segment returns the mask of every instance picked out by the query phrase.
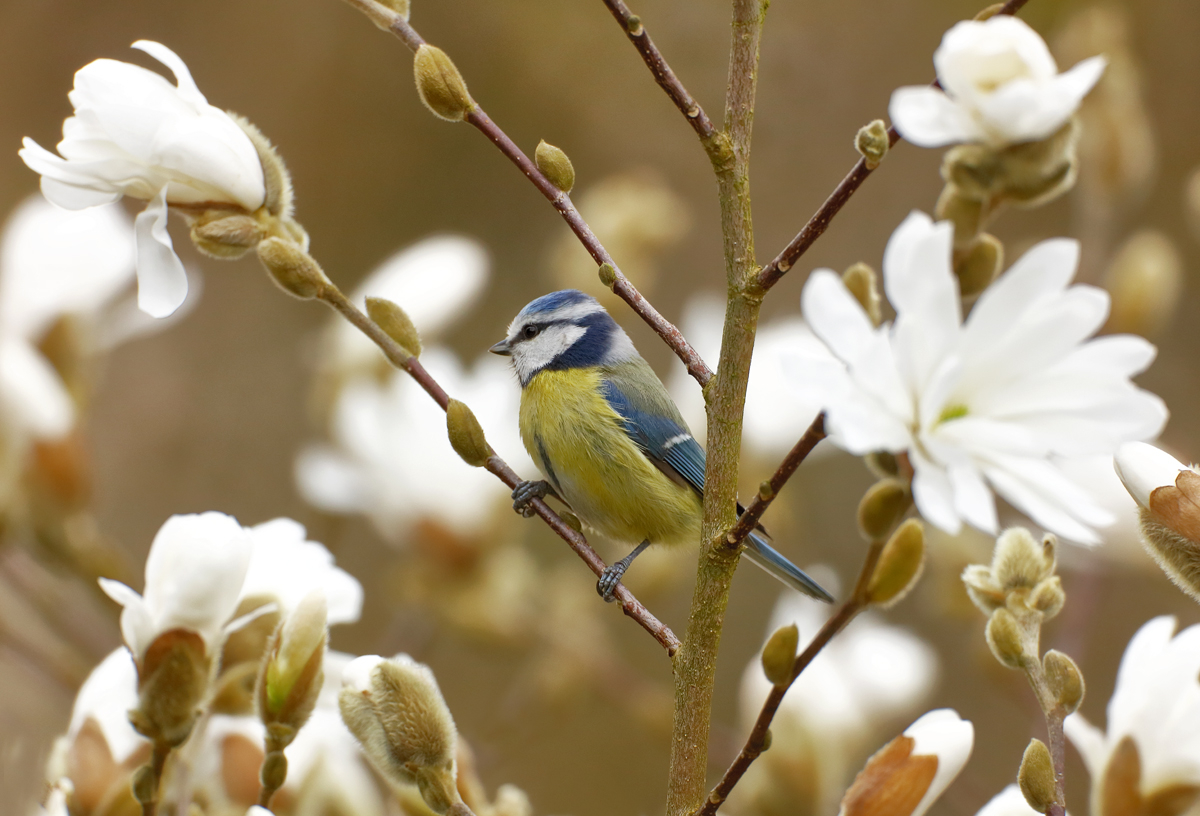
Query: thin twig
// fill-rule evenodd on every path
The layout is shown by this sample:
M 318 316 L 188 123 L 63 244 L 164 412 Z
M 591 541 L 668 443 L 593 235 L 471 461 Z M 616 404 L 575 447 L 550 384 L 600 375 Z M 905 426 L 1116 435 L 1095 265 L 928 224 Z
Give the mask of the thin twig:
M 832 220 L 873 171 L 867 168 L 865 159 L 860 159 L 853 168 L 843 179 L 817 211 L 779 255 L 759 272 L 756 282 L 758 292 L 764 293 L 774 286 L 795 263 L 826 230 Z M 1009 0 L 996 14 L 1015 14 L 1029 0 Z M 893 126 L 887 130 L 890 148 L 902 139 Z M 935 79 L 933 86 L 941 87 Z
M 537 167 L 487 114 L 477 103 L 467 118 L 468 122 L 482 132 L 534 185 L 553 205 L 598 265 L 609 264 L 613 271 L 612 291 L 623 300 L 650 326 L 679 357 L 691 375 L 704 387 L 713 373 L 678 329 L 657 311 L 623 274 L 613 259 L 578 212 L 568 195 L 556 188 Z M 414 51 L 426 42 L 403 17 L 373 0 L 344 0 L 350 5 L 363 12 L 379 27 L 392 33 Z
M 717 135 L 718 131 L 700 105 L 686 89 L 670 67 L 650 37 L 640 17 L 634 15 L 622 0 L 604 0 L 605 4 L 621 26 L 628 38 L 638 51 L 657 82 L 675 105 L 684 115 L 687 121 L 703 142 L 707 143 Z
M 449 397 L 416 357 L 412 357 L 365 314 L 352 303 L 332 284 L 321 288 L 317 297 L 344 317 L 378 346 L 393 365 L 409 374 L 434 400 L 444 411 L 448 407 Z M 554 532 L 558 534 L 598 577 L 607 566 L 582 535 L 567 525 L 556 512 L 540 499 L 535 499 L 529 504 Z M 623 612 L 638 623 L 666 649 L 669 656 L 674 656 L 680 645 L 679 640 L 670 629 L 660 621 L 623 585 L 618 585 L 615 596 Z M 485 468 L 495 475 L 509 487 L 514 489 L 522 480 L 499 455 L 493 452 L 486 462 Z
M 762 516 L 786 483 L 815 447 L 826 435 L 824 424 L 824 413 L 820 413 L 813 421 L 787 455 L 769 480 L 763 484 L 758 493 L 735 524 L 726 535 L 726 544 L 730 547 L 736 548 L 755 528 Z
M 794 663 L 790 680 L 784 686 L 773 686 L 764 703 L 744 746 L 704 803 L 690 816 L 714 816 L 735 786 L 764 749 L 769 728 L 785 695 L 795 681 L 827 644 L 867 606 L 867 587 L 884 545 L 884 541 L 875 541 L 869 548 L 852 595 L 824 624 Z

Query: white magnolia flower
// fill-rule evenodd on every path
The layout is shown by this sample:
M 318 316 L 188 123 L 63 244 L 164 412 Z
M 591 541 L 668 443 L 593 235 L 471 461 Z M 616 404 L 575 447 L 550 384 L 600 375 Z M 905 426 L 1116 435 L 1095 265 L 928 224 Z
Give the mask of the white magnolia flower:
M 296 474 L 301 493 L 311 504 L 331 512 L 366 514 L 387 539 L 400 542 L 411 525 L 422 518 L 431 518 L 453 531 L 467 536 L 483 530 L 498 504 L 508 499 L 510 491 L 488 471 L 466 465 L 451 448 L 447 435 L 445 414 L 407 374 L 395 371 L 383 382 L 363 376 L 352 380 L 339 393 L 332 420 L 333 444 L 308 447 L 297 458 Z M 534 470 L 520 442 L 518 424 L 519 395 L 506 362 L 491 355 L 480 358 L 468 372 L 451 351 L 435 347 L 422 353 L 421 363 L 449 394 L 472 408 L 492 445 L 519 474 Z
M 835 442 L 856 455 L 881 450 L 906 453 L 914 470 L 913 493 L 917 508 L 926 519 L 946 532 L 957 533 L 963 521 L 992 534 L 998 527 L 993 490 L 1048 530 L 1085 544 L 1098 541 L 1092 526 L 1111 523 L 1111 516 L 1059 469 L 1060 458 L 1112 453 L 1122 442 L 1155 437 L 1168 416 L 1161 399 L 1132 385 L 1129 378 L 1147 368 L 1156 349 L 1142 338 L 1123 334 L 1088 340 L 1103 324 L 1108 313 L 1109 295 L 1093 286 L 1068 286 L 1078 261 L 1079 243 L 1061 238 L 1037 244 L 982 294 L 966 321 L 962 320 L 958 284 L 951 268 L 952 225 L 914 211 L 887 243 L 883 264 L 884 289 L 898 316 L 893 324 L 875 328 L 835 272 L 817 269 L 806 283 L 802 298 L 804 316 L 835 357 L 798 355 L 792 367 L 800 388 L 820 395 Z
M 888 625 L 869 612 L 856 618 L 802 673 L 785 696 L 772 725 L 772 748 L 748 774 L 749 790 L 787 777 L 787 785 L 810 785 L 806 779 L 789 777 L 786 769 L 800 765 L 810 769 L 811 789 L 788 790 L 787 796 L 811 796 L 814 812 L 831 812 L 840 799 L 855 768 L 895 720 L 910 716 L 932 690 L 939 669 L 935 650 L 907 630 Z M 801 632 L 801 643 L 813 636 L 829 616 L 828 606 L 794 593 L 781 594 L 767 628 L 767 635 L 793 622 Z M 771 687 L 757 657 L 745 669 L 739 697 L 743 722 L 753 723 Z M 837 584 L 832 574 L 821 579 L 823 586 Z
M 128 712 L 138 707 L 137 682 L 137 670 L 129 650 L 121 646 L 109 654 L 91 673 L 79 690 L 74 704 L 67 737 L 72 743 L 88 721 L 93 720 L 103 733 L 114 762 L 120 765 L 137 750 L 148 745 L 148 741 L 134 730 L 129 721 Z
M 20 155 L 28 166 L 42 175 L 42 191 L 49 200 L 68 209 L 82 209 L 116 201 L 124 195 L 150 202 L 135 222 L 139 306 L 154 317 L 166 317 L 181 305 L 187 294 L 187 278 L 167 231 L 168 205 L 199 207 L 227 206 L 253 212 L 263 205 L 266 193 L 263 171 L 256 149 L 242 128 L 226 113 L 210 105 L 195 84 L 186 65 L 177 55 L 159 43 L 142 40 L 132 44 L 168 67 L 176 78 L 176 86 L 154 71 L 106 58 L 94 61 L 76 72 L 74 89 L 69 96 L 76 113 L 65 121 L 57 156 L 26 137 Z
M 933 58 L 941 89 L 924 86 L 901 87 L 893 93 L 888 112 L 896 128 L 905 139 L 921 147 L 934 147 L 963 142 L 982 142 L 998 147 L 1046 138 L 1062 127 L 1077 109 L 1081 101 L 1099 79 L 1107 63 L 1101 55 L 1084 60 L 1062 75 L 1042 38 L 1022 20 L 1010 15 L 996 15 L 986 21 L 962 21 L 947 31 Z
M 1114 459 L 1114 466 L 1116 473 L 1131 496 L 1139 506 L 1149 509 L 1151 493 L 1159 487 L 1175 485 L 1179 472 L 1191 469 L 1168 453 L 1150 444 L 1138 442 L 1129 442 L 1119 448 Z
M 977 812 L 976 816 L 1039 816 L 1040 811 L 1035 811 L 1028 803 L 1018 786 L 1014 784 L 1010 784 L 994 797 Z
M 121 629 L 126 644 L 139 665 L 147 649 L 160 634 L 175 629 L 192 630 L 202 637 L 209 655 L 216 655 L 226 626 L 234 613 L 250 562 L 253 545 L 252 534 L 230 516 L 215 511 L 201 514 L 172 516 L 157 533 L 147 558 L 144 589 L 141 595 L 122 583 L 110 579 L 100 578 L 101 589 L 124 607 L 121 617 Z
M 800 392 L 792 386 L 784 369 L 784 360 L 798 349 L 820 350 L 821 344 L 801 318 L 789 317 L 766 322 L 758 328 L 747 393 L 743 429 L 743 443 L 753 452 L 769 457 L 778 456 L 790 450 L 822 408 L 821 404 L 810 394 Z M 711 293 L 704 293 L 692 298 L 685 306 L 680 329 L 714 371 L 719 361 L 725 304 L 722 299 Z M 705 405 L 702 392 L 683 366 L 675 364 L 667 381 L 668 389 L 692 431 L 702 439 L 706 425 Z
M 363 310 L 367 296 L 386 298 L 401 306 L 411 319 L 424 341 L 437 337 L 445 327 L 460 316 L 476 302 L 488 280 L 490 263 L 486 249 L 477 241 L 463 236 L 446 235 L 427 238 L 396 252 L 373 271 L 357 286 L 350 299 Z M 327 367 L 343 372 L 367 370 L 383 359 L 378 347 L 357 329 L 344 320 L 338 319 L 333 322 L 322 353 Z
M 279 518 L 250 528 L 252 552 L 247 573 L 240 594 L 241 599 L 256 597 L 271 598 L 280 605 L 279 614 L 285 618 L 313 590 L 322 590 L 327 604 L 327 620 L 330 625 L 356 622 L 362 613 L 363 589 L 358 580 L 335 565 L 333 555 L 320 543 L 306 540 L 306 531 L 303 525 L 289 518 Z
M 1165 616 L 1150 620 L 1131 638 L 1120 664 L 1113 694 L 1107 707 L 1107 731 L 1101 731 L 1076 712 L 1065 719 L 1064 730 L 1081 754 L 1092 780 L 1092 813 L 1107 813 L 1105 795 L 1119 796 L 1122 803 L 1133 801 L 1130 796 L 1137 793 L 1146 801 L 1159 793 L 1200 787 L 1200 625 L 1191 626 L 1173 636 L 1176 626 L 1174 617 Z M 1140 769 L 1135 791 L 1127 791 L 1134 769 Z
M 938 709 L 925 714 L 906 729 L 903 734 L 879 750 L 868 762 L 843 799 L 840 816 L 863 816 L 884 812 L 892 816 L 922 816 L 941 795 L 959 773 L 971 754 L 974 736 L 972 722 L 961 719 L 953 709 Z M 921 798 L 913 803 L 913 794 L 921 790 L 921 785 L 923 789 Z

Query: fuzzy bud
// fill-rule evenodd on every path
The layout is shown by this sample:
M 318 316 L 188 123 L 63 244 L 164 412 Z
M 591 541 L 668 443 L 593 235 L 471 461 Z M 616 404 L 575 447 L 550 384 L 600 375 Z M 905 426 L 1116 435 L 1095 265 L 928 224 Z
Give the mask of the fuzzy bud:
M 314 708 L 323 682 L 323 665 L 328 632 L 326 599 L 323 590 L 314 590 L 304 597 L 280 625 L 268 647 L 257 682 L 256 695 L 259 717 L 265 725 L 280 724 L 287 726 L 293 734 L 306 723 Z
M 1054 770 L 1049 750 L 1043 742 L 1035 738 L 1030 741 L 1023 755 L 1018 774 L 1018 785 L 1029 806 L 1040 813 L 1048 813 L 1051 806 L 1056 802 Z
M 1051 576 L 1038 584 L 1034 589 L 1029 598 L 1029 606 L 1043 614 L 1043 620 L 1048 620 L 1058 615 L 1065 603 L 1065 593 L 1062 588 L 1061 579 L 1057 576 Z
M 894 477 L 879 481 L 866 491 L 859 505 L 857 514 L 859 530 L 867 540 L 878 541 L 889 535 L 911 504 L 911 495 L 906 484 Z
M 882 304 L 878 284 L 878 278 L 874 270 L 867 264 L 860 262 L 852 265 L 843 273 L 842 278 L 844 284 L 866 313 L 874 326 L 878 327 L 882 321 Z
M 192 223 L 190 233 L 193 243 L 200 251 L 209 256 L 220 259 L 235 259 L 242 256 L 257 244 L 264 237 L 265 229 L 258 219 L 250 215 L 218 210 L 204 213 Z
M 989 647 L 996 658 L 1002 665 L 1012 669 L 1019 669 L 1023 667 L 1026 657 L 1020 625 L 1014 615 L 1006 609 L 1002 608 L 992 613 L 986 628 L 986 637 Z
M 423 44 L 417 50 L 414 61 L 414 70 L 417 88 L 422 102 L 435 116 L 448 121 L 464 121 L 475 107 L 460 72 L 446 53 L 433 45 Z
M 761 657 L 762 667 L 767 678 L 774 686 L 785 686 L 790 682 L 798 644 L 799 634 L 797 626 L 793 623 L 779 628 L 771 636 L 764 648 Z
M 260 767 L 260 781 L 263 787 L 270 790 L 278 790 L 286 782 L 288 767 L 286 756 L 282 751 L 272 751 L 265 754 L 263 761 Z
M 1056 650 L 1049 650 L 1043 658 L 1043 669 L 1050 689 L 1059 705 L 1069 714 L 1075 712 L 1082 702 L 1085 694 L 1085 685 L 1079 668 L 1069 656 Z
M 156 802 L 158 781 L 150 765 L 142 765 L 134 772 L 131 778 L 131 790 L 134 800 L 142 805 Z
M 861 128 L 857 133 L 855 140 L 855 148 L 864 157 L 866 169 L 871 170 L 877 168 L 887 154 L 890 145 L 887 127 L 883 121 L 878 119 Z
M 1079 129 L 1073 118 L 1057 132 L 1044 140 L 1014 144 L 999 150 L 985 144 L 963 144 L 952 148 L 944 155 L 941 173 L 944 180 L 955 186 L 961 195 L 978 201 L 1005 202 L 1028 208 L 1042 205 L 1069 190 L 1075 183 L 1077 166 L 1076 147 Z
M 257 252 L 260 260 L 278 286 L 287 293 L 303 300 L 315 298 L 324 286 L 329 285 L 329 281 L 316 261 L 303 249 L 294 242 L 276 237 L 270 237 L 257 244 Z
M 922 523 L 915 519 L 909 519 L 900 526 L 885 545 L 868 584 L 867 597 L 870 603 L 882 606 L 888 606 L 901 600 L 915 584 L 921 573 L 924 561 L 924 536 Z
M 987 288 L 1002 268 L 1004 259 L 1003 245 L 999 239 L 988 233 L 980 233 L 961 254 L 955 253 L 954 271 L 959 281 L 960 294 L 965 297 L 979 294 Z
M 399 306 L 388 299 L 377 297 L 366 297 L 366 308 L 368 315 L 384 332 L 412 357 L 418 357 L 422 351 L 422 346 L 418 331 L 407 313 Z
M 946 184 L 935 206 L 934 216 L 937 221 L 950 220 L 954 225 L 954 238 L 953 245 L 956 250 L 963 250 L 970 246 L 981 230 L 984 221 L 982 200 L 964 195 L 955 184 Z
M 866 455 L 863 460 L 869 471 L 881 479 L 899 475 L 899 464 L 895 455 L 886 451 L 876 451 Z
M 1145 336 L 1152 336 L 1165 330 L 1179 304 L 1179 298 L 1183 283 L 1182 259 L 1170 238 L 1160 231 L 1146 229 L 1130 237 L 1117 253 L 1105 275 L 1104 284 L 1112 297 L 1112 307 L 1105 331 L 1116 333 L 1133 333 Z
M 402 654 L 388 660 L 376 656 L 358 657 L 345 668 L 339 702 L 343 721 L 361 744 L 365 755 L 389 782 L 416 784 L 426 804 L 437 813 L 444 813 L 460 800 L 456 787 L 456 766 L 455 757 L 457 734 L 452 717 L 430 669 Z
M 203 638 L 192 630 L 174 629 L 160 634 L 147 649 L 138 668 L 138 684 L 139 706 L 129 714 L 131 724 L 141 734 L 153 742 L 161 742 L 173 747 L 185 741 L 192 730 L 200 706 L 206 697 L 211 676 L 211 659 L 207 654 Z
M 601 264 L 598 270 L 599 281 L 605 286 L 610 289 L 615 285 L 617 279 L 615 267 L 611 264 L 606 262 Z
M 992 579 L 1001 587 L 1009 590 L 1025 588 L 1031 589 L 1053 573 L 1056 565 L 1054 536 L 1048 535 L 1039 544 L 1025 528 L 1012 528 L 1003 532 L 997 539 L 991 570 Z
M 455 451 L 465 462 L 473 467 L 483 467 L 492 453 L 482 428 L 470 408 L 458 400 L 450 399 L 446 410 L 448 436 Z
M 1006 602 L 1006 592 L 993 581 L 990 568 L 984 565 L 970 565 L 964 569 L 961 579 L 971 600 L 984 614 L 989 615 L 997 609 L 1003 607 Z
M 230 114 L 234 120 L 245 133 L 255 148 L 263 171 L 265 188 L 264 208 L 272 215 L 290 223 L 293 209 L 293 190 L 290 175 L 282 158 L 266 136 L 252 123 L 244 117 L 234 114 Z
M 569 158 L 563 150 L 542 140 L 538 145 L 535 152 L 535 164 L 545 177 L 559 190 L 568 194 L 573 188 L 575 183 L 575 171 Z

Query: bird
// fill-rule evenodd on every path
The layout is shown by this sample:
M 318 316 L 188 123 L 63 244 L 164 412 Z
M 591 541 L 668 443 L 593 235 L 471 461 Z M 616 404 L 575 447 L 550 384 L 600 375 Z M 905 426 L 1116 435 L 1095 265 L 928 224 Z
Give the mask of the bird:
M 521 387 L 520 430 L 523 443 L 544 479 L 520 482 L 512 493 L 514 510 L 531 516 L 530 501 L 552 495 L 564 502 L 588 529 L 614 540 L 637 546 L 627 555 L 606 568 L 597 583 L 597 592 L 611 603 L 617 586 L 634 559 L 653 543 L 669 546 L 700 542 L 706 456 L 659 378 L 637 351 L 629 337 L 596 299 L 578 290 L 562 290 L 539 297 L 524 307 L 509 325 L 506 338 L 490 347 L 492 353 L 509 357 Z M 745 556 L 789 587 L 828 603 L 832 596 L 770 545 L 761 525 L 745 539 Z

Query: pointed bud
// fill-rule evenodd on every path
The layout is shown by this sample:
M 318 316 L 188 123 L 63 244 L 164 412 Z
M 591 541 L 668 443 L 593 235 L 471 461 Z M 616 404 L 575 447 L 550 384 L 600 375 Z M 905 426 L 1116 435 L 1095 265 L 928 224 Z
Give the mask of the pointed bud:
M 190 232 L 193 243 L 202 252 L 217 259 L 235 259 L 240 257 L 258 244 L 265 234 L 265 228 L 254 216 L 218 210 L 204 213 L 192 223 Z
M 971 245 L 983 224 L 983 200 L 965 195 L 955 184 L 946 184 L 935 206 L 934 216 L 937 221 L 950 220 L 954 225 L 954 248 L 959 251 Z
M 278 286 L 286 292 L 300 299 L 311 299 L 317 297 L 323 287 L 330 283 L 316 261 L 299 246 L 291 241 L 272 236 L 260 242 L 257 246 L 257 252 L 260 260 Z
M 600 280 L 603 285 L 610 289 L 615 285 L 617 279 L 615 267 L 611 264 L 606 262 L 601 264 L 598 270 L 598 275 Z
M 293 734 L 306 723 L 314 708 L 323 683 L 323 665 L 328 632 L 326 596 L 322 590 L 316 589 L 306 595 L 281 624 L 268 647 L 258 679 L 256 694 L 259 717 L 265 725 L 279 724 L 287 726 Z M 277 748 L 286 747 L 286 741 Z
M 144 765 L 137 768 L 131 778 L 131 791 L 135 801 L 143 805 L 156 802 L 158 781 L 150 765 Z
M 1169 454 L 1154 446 L 1143 442 L 1127 442 L 1119 448 L 1114 458 L 1114 467 L 1118 476 L 1134 500 L 1143 508 L 1149 508 L 1151 495 L 1157 488 L 1175 485 L 1180 472 L 1189 470 L 1189 468 Z
M 1145 229 L 1130 237 L 1117 253 L 1105 275 L 1104 285 L 1112 297 L 1111 311 L 1105 330 L 1112 333 L 1133 333 L 1148 337 L 1165 330 L 1179 305 L 1179 297 L 1183 284 L 1183 264 L 1178 251 L 1168 236 L 1160 231 Z
M 891 536 L 883 550 L 871 576 L 867 592 L 868 601 L 873 604 L 886 607 L 900 601 L 916 583 L 922 570 L 924 561 L 924 544 L 923 525 L 916 519 L 909 519 Z
M 558 189 L 565 193 L 569 193 L 575 185 L 575 172 L 572 164 L 566 153 L 558 147 L 548 144 L 544 140 L 539 142 L 535 152 L 535 164 L 545 177 Z
M 983 565 L 970 565 L 964 569 L 961 579 L 971 600 L 985 615 L 989 615 L 997 609 L 1005 606 L 1007 594 L 1003 588 L 997 585 L 993 579 L 990 567 Z
M 188 739 L 201 705 L 205 699 L 211 677 L 212 662 L 206 651 L 204 640 L 198 633 L 183 629 L 173 629 L 159 635 L 148 647 L 138 668 L 139 707 L 128 715 L 135 730 L 153 742 L 161 742 L 173 747 Z
M 1062 588 L 1061 579 L 1057 576 L 1051 576 L 1038 584 L 1034 589 L 1029 599 L 1029 606 L 1043 614 L 1043 620 L 1049 620 L 1058 615 L 1065 603 L 1065 594 Z
M 447 428 L 450 441 L 455 451 L 465 462 L 473 467 L 483 467 L 492 453 L 482 428 L 470 408 L 460 401 L 451 399 L 447 407 Z
M 1020 625 L 1014 615 L 1005 608 L 1001 608 L 993 612 L 986 627 L 986 640 L 993 654 L 1001 664 L 1011 669 L 1022 669 L 1027 658 Z
M 260 782 L 264 788 L 275 791 L 282 787 L 287 778 L 288 764 L 285 754 L 281 751 L 272 751 L 265 754 L 260 769 Z
M 1155 511 L 1139 508 L 1139 523 L 1143 544 L 1167 576 L 1184 592 L 1200 602 L 1200 545 L 1193 538 L 1183 535 L 1167 523 Z M 1167 489 L 1161 488 L 1156 493 L 1156 497 Z M 1192 511 L 1188 508 L 1189 516 Z
M 399 306 L 388 299 L 377 297 L 366 297 L 366 308 L 368 315 L 384 332 L 412 357 L 418 357 L 422 351 L 422 346 L 418 331 L 407 313 Z
M 842 279 L 845 286 L 856 299 L 876 328 L 882 323 L 882 305 L 877 276 L 874 270 L 867 264 L 860 262 L 852 265 L 843 274 Z
M 857 514 L 859 529 L 867 540 L 876 541 L 886 538 L 907 511 L 911 503 L 911 495 L 907 485 L 899 479 L 889 478 L 882 480 L 871 486 L 860 501 Z
M 877 168 L 886 155 L 890 145 L 887 127 L 883 121 L 878 119 L 861 128 L 857 133 L 855 140 L 855 148 L 864 157 L 866 169 L 871 170 Z
M 456 787 L 455 749 L 457 734 L 452 717 L 430 669 L 402 654 L 388 660 L 375 656 L 359 657 L 345 668 L 339 702 L 343 721 L 361 744 L 365 754 L 385 779 L 393 783 L 416 783 L 427 805 L 437 813 L 444 813 L 460 799 Z
M 276 149 L 259 129 L 244 117 L 231 113 L 232 118 L 246 134 L 256 149 L 264 174 L 265 192 L 264 206 L 271 215 L 288 220 L 292 217 L 293 191 L 290 175 L 282 158 Z
M 1018 785 L 1029 806 L 1040 813 L 1048 813 L 1050 808 L 1056 801 L 1054 770 L 1049 750 L 1043 742 L 1035 738 L 1031 740 L 1023 755 L 1018 774 Z
M 764 648 L 761 657 L 762 667 L 767 678 L 774 686 L 785 686 L 791 681 L 798 643 L 799 634 L 797 626 L 793 623 L 779 628 L 771 636 Z
M 960 294 L 965 297 L 978 294 L 985 290 L 995 278 L 1003 265 L 1004 255 L 1002 243 L 994 236 L 988 233 L 980 233 L 963 253 L 955 259 L 954 270 L 959 282 Z
M 867 454 L 864 458 L 864 462 L 870 472 L 880 479 L 884 479 L 890 476 L 897 476 L 899 472 L 899 464 L 895 455 L 886 451 L 878 451 Z
M 1007 590 L 1022 589 L 1031 589 L 1054 572 L 1056 561 L 1054 553 L 1055 538 L 1049 534 L 1039 544 L 1025 528 L 1010 528 L 1002 533 L 997 540 L 991 567 L 992 579 L 1001 587 Z
M 460 72 L 445 52 L 434 46 L 423 44 L 417 50 L 414 61 L 414 70 L 418 92 L 423 103 L 435 116 L 448 121 L 464 121 L 475 107 Z
M 1073 713 L 1078 709 L 1085 695 L 1085 685 L 1079 668 L 1069 656 L 1056 650 L 1049 650 L 1043 658 L 1043 668 L 1048 685 L 1058 704 L 1062 706 L 1068 714 Z

